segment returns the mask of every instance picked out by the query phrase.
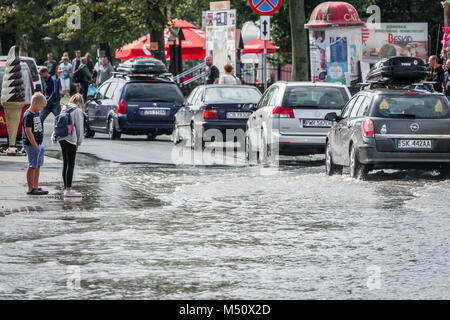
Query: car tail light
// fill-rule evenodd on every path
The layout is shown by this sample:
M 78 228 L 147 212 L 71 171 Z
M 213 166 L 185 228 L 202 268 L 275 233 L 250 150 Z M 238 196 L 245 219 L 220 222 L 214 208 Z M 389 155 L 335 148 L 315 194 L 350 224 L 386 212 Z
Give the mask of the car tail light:
M 208 109 L 205 109 L 203 112 L 203 118 L 206 119 L 218 118 L 218 115 L 216 111 Z
M 373 138 L 374 136 L 374 124 L 372 120 L 368 119 L 364 121 L 363 121 L 362 125 L 363 135 L 366 137 Z
M 417 92 L 405 92 L 402 94 L 407 95 L 418 95 L 421 93 Z
M 294 113 L 292 108 L 289 108 L 278 106 L 272 110 L 272 114 L 271 117 L 274 118 L 294 118 Z
M 123 98 L 119 103 L 117 111 L 118 114 L 126 114 L 127 112 L 127 104 L 125 100 Z

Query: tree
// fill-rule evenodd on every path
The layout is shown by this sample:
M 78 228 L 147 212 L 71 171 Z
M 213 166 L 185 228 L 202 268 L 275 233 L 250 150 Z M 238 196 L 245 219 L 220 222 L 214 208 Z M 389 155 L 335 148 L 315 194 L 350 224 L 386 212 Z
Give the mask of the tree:
M 308 55 L 307 30 L 303 27 L 306 22 L 305 13 L 304 0 L 289 0 L 289 13 L 291 25 L 292 60 L 292 69 L 291 80 L 296 81 L 307 81 L 309 77 L 308 65 L 309 67 Z

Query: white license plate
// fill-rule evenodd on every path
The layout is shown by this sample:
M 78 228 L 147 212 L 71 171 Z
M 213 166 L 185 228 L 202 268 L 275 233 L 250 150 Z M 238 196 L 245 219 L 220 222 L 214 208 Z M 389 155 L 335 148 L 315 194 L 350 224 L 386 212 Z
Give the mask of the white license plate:
M 312 127 L 325 128 L 329 128 L 332 126 L 332 122 L 327 120 L 315 119 L 311 120 L 307 119 L 305 119 L 301 122 L 303 123 L 303 127 Z
M 166 116 L 166 110 L 164 109 L 146 109 L 148 110 L 144 110 L 144 115 L 149 116 Z
M 397 143 L 398 149 L 432 149 L 432 140 L 407 140 L 399 139 Z
M 252 113 L 250 112 L 227 112 L 226 117 L 228 119 L 248 119 Z

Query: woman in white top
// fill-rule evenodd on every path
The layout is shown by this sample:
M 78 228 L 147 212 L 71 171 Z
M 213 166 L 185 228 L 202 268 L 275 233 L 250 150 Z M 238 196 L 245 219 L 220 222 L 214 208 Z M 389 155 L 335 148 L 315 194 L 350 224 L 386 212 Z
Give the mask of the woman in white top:
M 219 84 L 237 84 L 237 85 L 241 84 L 241 82 L 238 78 L 234 76 L 233 71 L 233 66 L 229 64 L 228 64 L 224 66 L 225 74 L 221 76 L 220 75 Z

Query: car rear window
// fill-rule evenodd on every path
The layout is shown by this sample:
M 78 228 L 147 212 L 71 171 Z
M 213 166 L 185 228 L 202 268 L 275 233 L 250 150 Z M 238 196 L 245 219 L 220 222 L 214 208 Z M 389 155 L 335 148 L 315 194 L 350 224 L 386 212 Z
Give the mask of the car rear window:
M 373 110 L 373 115 L 377 117 L 390 118 L 408 118 L 429 119 L 450 118 L 449 109 L 449 103 L 446 97 L 439 95 L 407 94 L 402 95 L 381 95 L 374 101 Z
M 286 89 L 283 100 L 283 106 L 291 108 L 307 108 L 330 109 L 342 109 L 349 99 L 348 95 L 344 88 L 317 86 L 288 86 Z
M 175 84 L 165 83 L 135 82 L 137 83 L 127 83 L 125 92 L 124 99 L 128 101 L 138 101 L 161 102 L 173 102 L 177 104 L 183 104 L 184 98 L 179 88 Z
M 205 103 L 232 103 L 236 102 L 245 103 L 258 103 L 261 96 L 260 90 L 250 87 L 242 87 L 236 86 L 234 87 L 218 87 L 206 88 L 205 99 Z
M 33 85 L 30 78 L 27 67 L 24 64 L 21 69 L 22 76 L 23 82 L 24 80 L 25 94 L 25 100 L 28 104 L 29 103 L 31 102 L 32 92 Z M 5 70 L 5 66 L 0 66 L 0 89 L 2 86 L 3 78 Z M 1 95 L 1 89 L 0 91 L 0 97 Z

